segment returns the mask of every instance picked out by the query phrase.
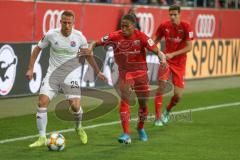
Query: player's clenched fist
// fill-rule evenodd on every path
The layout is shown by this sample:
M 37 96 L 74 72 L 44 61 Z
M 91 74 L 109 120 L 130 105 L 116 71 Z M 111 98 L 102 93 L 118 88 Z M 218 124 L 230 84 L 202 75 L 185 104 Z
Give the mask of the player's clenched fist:
M 28 71 L 26 72 L 26 76 L 30 81 L 33 77 L 33 70 L 32 69 L 28 69 Z

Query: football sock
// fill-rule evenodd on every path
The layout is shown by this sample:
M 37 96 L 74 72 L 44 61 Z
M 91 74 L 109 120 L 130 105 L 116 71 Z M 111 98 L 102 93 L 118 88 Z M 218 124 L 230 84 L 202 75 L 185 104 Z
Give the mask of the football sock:
M 167 111 L 170 112 L 172 108 L 176 105 L 179 99 L 178 96 L 174 95 L 175 96 L 172 96 L 171 100 L 167 107 Z
M 36 116 L 37 126 L 37 127 L 39 131 L 39 135 L 42 136 L 46 136 L 46 128 L 48 119 L 47 116 L 47 108 L 43 107 L 38 107 Z
M 81 127 L 81 123 L 83 115 L 83 111 L 81 105 L 80 108 L 78 112 L 73 112 L 76 124 L 75 128 L 80 128 Z
M 129 129 L 130 113 L 129 103 L 125 101 L 121 100 L 120 107 L 120 116 L 121 122 L 123 129 L 123 130 L 125 134 L 129 134 L 130 133 Z
M 138 128 L 137 126 L 138 130 L 143 128 L 144 126 L 144 121 L 147 120 L 148 112 L 148 107 L 146 106 L 144 107 L 139 107 L 138 112 L 139 119 L 138 122 Z
M 162 100 L 162 95 L 160 94 L 156 94 L 155 97 L 155 119 L 157 120 L 161 118 L 161 114 Z

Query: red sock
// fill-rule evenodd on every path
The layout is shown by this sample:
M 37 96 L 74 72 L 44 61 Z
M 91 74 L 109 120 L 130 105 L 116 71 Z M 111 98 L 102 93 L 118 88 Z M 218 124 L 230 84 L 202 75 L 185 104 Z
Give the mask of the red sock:
M 161 118 L 161 114 L 162 100 L 162 95 L 160 94 L 156 94 L 155 99 L 155 119 L 157 120 Z
M 123 130 L 125 134 L 129 134 L 130 133 L 129 128 L 130 112 L 129 106 L 128 102 L 122 100 L 120 104 L 120 117 Z
M 179 100 L 179 97 L 175 95 L 171 98 L 171 100 L 169 104 L 168 103 L 167 110 L 168 112 L 176 105 Z
M 139 115 L 138 126 L 137 128 L 140 129 L 142 129 L 144 125 L 144 121 L 147 119 L 148 113 L 148 107 L 147 106 L 143 108 L 141 107 L 139 107 L 138 112 Z

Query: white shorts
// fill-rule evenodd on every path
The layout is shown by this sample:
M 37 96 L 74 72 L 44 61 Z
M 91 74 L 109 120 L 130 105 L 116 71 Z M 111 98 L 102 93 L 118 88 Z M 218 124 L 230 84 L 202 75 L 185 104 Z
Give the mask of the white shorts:
M 80 67 L 77 68 L 67 75 L 62 74 L 62 72 L 61 71 L 57 73 L 55 72 L 48 72 L 42 82 L 42 83 L 39 94 L 43 94 L 49 97 L 50 100 L 57 95 L 58 91 L 63 91 L 64 95 L 65 95 L 66 99 L 79 98 L 81 98 L 81 92 L 80 85 L 81 87 L 80 80 Z

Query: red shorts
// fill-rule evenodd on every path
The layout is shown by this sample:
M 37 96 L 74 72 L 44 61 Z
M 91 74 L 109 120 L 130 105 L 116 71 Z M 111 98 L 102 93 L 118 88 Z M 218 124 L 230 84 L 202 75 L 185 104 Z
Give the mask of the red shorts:
M 185 84 L 184 83 L 185 69 L 185 65 L 186 67 L 185 63 L 184 63 L 180 65 L 168 63 L 168 65 L 167 69 L 161 69 L 161 64 L 158 71 L 158 80 L 163 80 L 165 81 L 171 79 L 173 84 L 175 85 L 173 86 L 176 86 L 180 88 L 184 88 Z
M 130 89 L 134 90 L 138 97 L 148 97 L 150 92 L 149 85 L 149 83 L 147 71 L 141 70 L 137 70 L 139 71 L 129 72 L 120 72 L 119 75 L 119 86 L 118 86 L 121 92 L 125 90 L 121 88 L 126 88 L 126 86 L 130 86 Z

